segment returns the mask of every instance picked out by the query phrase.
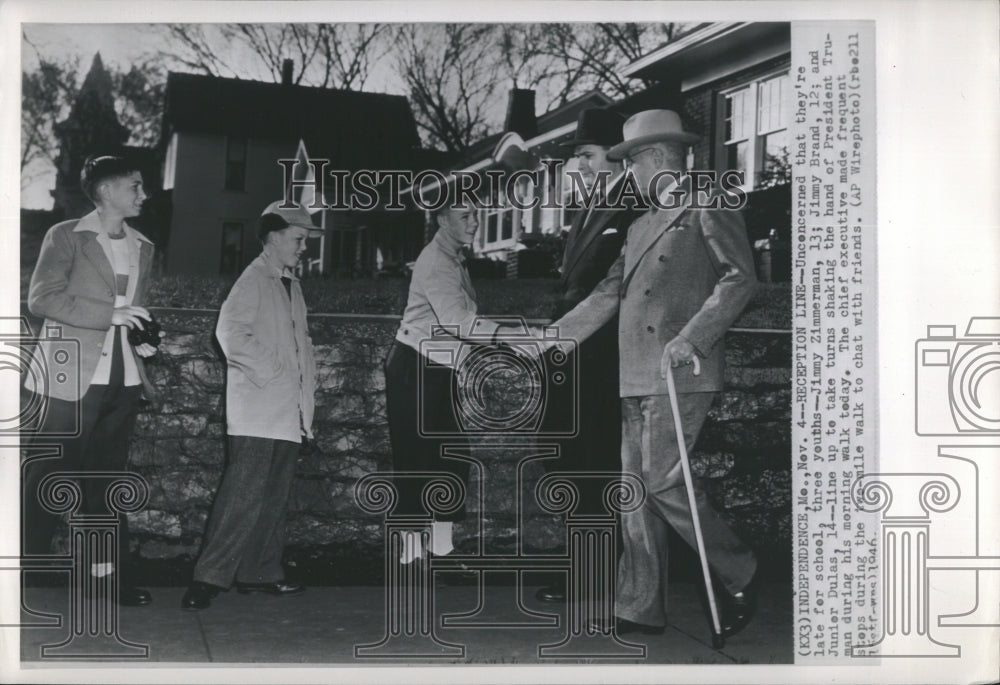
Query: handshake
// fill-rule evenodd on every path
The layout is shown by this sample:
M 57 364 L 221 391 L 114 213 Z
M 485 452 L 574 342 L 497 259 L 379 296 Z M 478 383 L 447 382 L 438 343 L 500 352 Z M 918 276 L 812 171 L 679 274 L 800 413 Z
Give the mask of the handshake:
M 516 354 L 532 360 L 538 359 L 549 350 L 554 348 L 562 354 L 568 354 L 574 347 L 573 341 L 561 340 L 558 335 L 558 327 L 552 326 L 545 327 L 503 323 L 498 328 L 493 337 L 493 342 L 502 347 L 508 347 Z
M 559 338 L 559 328 L 555 326 L 534 327 L 517 317 L 502 319 L 491 317 L 490 333 L 475 334 L 458 337 L 458 330 L 432 326 L 431 337 L 420 342 L 420 358 L 426 360 L 418 369 L 418 384 L 422 383 L 426 365 L 446 365 L 452 367 L 455 373 L 453 404 L 461 435 L 495 435 L 499 433 L 534 435 L 574 435 L 577 429 L 578 373 L 576 355 L 569 354 L 577 348 L 574 340 Z M 441 428 L 425 420 L 421 413 L 420 429 L 423 434 L 439 434 Z M 549 411 L 558 404 L 560 411 Z

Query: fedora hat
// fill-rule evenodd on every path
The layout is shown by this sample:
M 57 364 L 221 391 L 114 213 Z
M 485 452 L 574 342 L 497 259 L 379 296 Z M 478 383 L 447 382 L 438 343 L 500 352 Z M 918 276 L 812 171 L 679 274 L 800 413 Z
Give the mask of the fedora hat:
M 608 159 L 615 160 L 623 160 L 631 150 L 646 143 L 665 141 L 670 141 L 688 144 L 694 143 L 701 139 L 699 135 L 684 131 L 679 115 L 672 110 L 660 109 L 639 112 L 630 117 L 623 125 L 623 141 L 610 149 L 607 154 Z
M 626 118 L 620 114 L 604 108 L 589 108 L 581 111 L 578 116 L 577 125 L 573 138 L 559 143 L 565 147 L 573 147 L 590 144 L 606 147 L 610 147 L 622 142 L 622 128 Z

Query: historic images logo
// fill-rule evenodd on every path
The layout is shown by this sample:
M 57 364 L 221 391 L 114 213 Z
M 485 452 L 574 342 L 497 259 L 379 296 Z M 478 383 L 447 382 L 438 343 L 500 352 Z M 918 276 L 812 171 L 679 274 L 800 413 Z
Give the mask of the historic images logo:
M 5 408 L 0 417 L 0 434 L 16 434 L 24 436 L 39 436 L 66 437 L 78 435 L 80 428 L 80 413 L 78 405 L 69 421 L 54 431 L 45 421 L 49 407 L 49 398 L 54 395 L 79 397 L 80 388 L 80 344 L 78 340 L 63 337 L 62 326 L 48 325 L 40 338 L 35 336 L 26 318 L 0 317 L 0 371 L 21 390 L 18 408 Z
M 852 496 L 858 509 L 881 512 L 881 566 L 883 573 L 881 604 L 882 636 L 873 643 L 853 646 L 852 657 L 961 657 L 962 645 L 943 641 L 946 633 L 959 643 L 959 634 L 941 629 L 994 627 L 1000 624 L 1000 612 L 995 602 L 984 601 L 1000 576 L 1000 554 L 992 494 L 981 491 L 980 483 L 1000 480 L 1000 446 L 979 443 L 937 445 L 937 457 L 948 459 L 949 473 L 867 473 L 855 482 Z M 969 321 L 964 337 L 958 338 L 954 325 L 930 325 L 926 337 L 915 342 L 915 387 L 916 431 L 917 435 L 974 438 L 992 437 L 1000 432 L 1000 317 L 975 317 Z M 950 574 L 951 586 L 962 590 L 949 595 L 949 604 L 968 601 L 950 614 L 941 605 L 932 610 L 932 580 Z M 962 524 L 947 535 L 934 534 L 935 524 L 947 526 L 949 516 Z
M 297 206 L 292 195 L 300 188 L 312 193 L 314 198 L 307 210 L 327 209 L 364 211 L 379 208 L 391 211 L 402 211 L 409 207 L 429 211 L 436 211 L 446 206 L 488 208 L 511 206 L 520 210 L 563 208 L 563 199 L 554 193 L 544 193 L 545 179 L 557 177 L 563 173 L 564 159 L 542 159 L 540 168 L 519 170 L 487 169 L 480 173 L 467 170 L 454 170 L 446 173 L 431 169 L 415 173 L 408 170 L 325 170 L 332 160 L 319 158 L 307 160 L 311 169 L 306 179 L 296 179 L 295 167 L 303 161 L 293 158 L 276 160 L 284 168 L 285 209 Z M 738 210 L 746 206 L 747 196 L 743 189 L 744 173 L 739 171 L 690 170 L 685 172 L 662 170 L 654 173 L 644 189 L 629 168 L 620 191 L 612 199 L 606 191 L 612 178 L 609 171 L 599 171 L 591 185 L 576 171 L 565 172 L 573 191 L 567 195 L 567 207 L 573 209 L 592 206 L 596 209 L 674 209 L 685 206 L 695 209 L 715 209 Z M 690 193 L 676 187 L 686 178 L 691 180 Z
M 51 397 L 80 397 L 80 341 L 64 337 L 61 325 L 47 325 L 41 336 L 35 336 L 26 317 L 0 317 L 0 370 L 13 377 L 20 390 L 18 407 L 5 409 L 0 420 L 0 437 L 17 438 L 17 444 L 3 444 L 0 449 L 20 450 L 21 506 L 38 506 L 47 514 L 65 517 L 68 524 L 68 551 L 64 554 L 7 554 L 1 558 L 18 562 L 8 570 L 17 570 L 27 579 L 68 577 L 66 615 L 38 611 L 32 608 L 31 587 L 21 598 L 21 621 L 0 626 L 12 628 L 43 628 L 54 632 L 53 640 L 39 646 L 42 659 L 148 659 L 150 647 L 121 637 L 117 579 L 114 573 L 93 574 L 94 568 L 113 569 L 118 563 L 118 538 L 122 514 L 141 510 L 148 500 L 149 486 L 141 476 L 129 472 L 59 470 L 64 441 L 81 435 L 80 402 L 61 402 L 59 421 L 46 421 L 53 407 Z M 105 503 L 99 510 L 84 504 L 86 490 L 88 499 Z M 22 541 L 29 531 L 22 530 Z
M 543 331 L 544 341 L 559 342 L 559 348 L 543 355 L 540 340 L 532 337 L 523 318 L 495 318 L 508 326 L 496 335 L 459 337 L 458 327 L 434 326 L 431 338 L 420 341 L 421 366 L 418 384 L 422 384 L 429 366 L 442 366 L 456 369 L 452 408 L 458 421 L 457 431 L 449 425 L 437 425 L 421 403 L 419 432 L 424 435 L 496 435 L 571 436 L 577 433 L 578 364 L 576 356 L 570 353 L 577 348 L 574 340 L 561 340 L 557 326 L 546 326 Z M 494 385 L 505 382 L 514 389 L 506 402 L 491 402 L 488 397 Z M 572 411 L 552 412 L 549 405 L 557 398 L 570 403 Z M 556 423 L 542 421 L 545 416 L 558 416 Z
M 916 342 L 916 431 L 918 435 L 937 436 L 1000 434 L 1000 317 L 974 317 L 969 321 L 964 337 L 957 337 L 955 325 L 932 325 L 927 327 L 927 337 Z
M 442 327 L 420 342 L 419 388 L 438 381 L 443 369 L 451 369 L 450 406 L 418 406 L 421 439 L 437 439 L 442 462 L 467 462 L 471 474 L 469 490 L 461 478 L 444 471 L 412 471 L 371 474 L 361 479 L 354 490 L 357 503 L 366 512 L 385 516 L 386 608 L 384 637 L 376 643 L 355 645 L 357 659 L 464 659 L 467 645 L 447 640 L 441 629 L 562 628 L 562 639 L 537 645 L 538 659 L 595 658 L 644 659 L 645 645 L 624 642 L 611 630 L 598 630 L 593 626 L 613 624 L 616 543 L 615 513 L 637 511 L 646 500 L 642 481 L 633 474 L 594 472 L 552 472 L 538 479 L 531 493 L 542 512 L 565 517 L 567 549 L 564 554 L 527 554 L 523 536 L 529 503 L 526 484 L 534 480 L 528 471 L 541 460 L 557 458 L 561 452 L 557 437 L 576 434 L 579 394 L 574 341 L 561 339 L 557 326 L 532 331 L 522 318 L 509 318 L 498 332 L 482 337 Z M 489 550 L 485 502 L 497 491 L 479 449 L 504 451 L 515 470 L 513 550 Z M 423 554 L 410 563 L 398 563 L 406 544 L 419 543 L 422 550 L 431 547 L 430 522 L 459 508 L 468 494 L 477 503 L 477 548 L 473 553 Z M 523 572 L 533 570 L 567 574 L 567 616 L 533 610 L 523 604 Z M 447 613 L 438 603 L 439 583 L 459 574 L 472 580 L 479 597 L 477 610 Z M 602 514 L 580 512 L 582 481 L 602 478 Z M 401 489 L 414 483 L 419 487 L 422 512 L 397 512 Z M 572 404 L 572 410 L 552 418 L 552 402 Z M 546 352 L 542 343 L 559 342 Z

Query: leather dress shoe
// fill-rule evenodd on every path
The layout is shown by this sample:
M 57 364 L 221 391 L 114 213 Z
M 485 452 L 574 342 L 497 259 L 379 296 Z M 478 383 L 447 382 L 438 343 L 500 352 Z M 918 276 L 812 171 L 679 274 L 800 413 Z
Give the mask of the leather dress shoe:
M 614 622 L 614 632 L 618 635 L 623 635 L 636 632 L 647 635 L 662 635 L 665 631 L 665 626 L 656 626 L 634 622 L 620 617 L 615 617 Z M 599 620 L 593 620 L 588 623 L 590 631 L 604 633 L 610 632 L 610 626 L 607 622 Z
M 722 635 L 729 637 L 739 633 L 750 623 L 756 611 L 759 588 L 759 576 L 755 575 L 742 591 L 735 594 L 726 594 L 722 603 L 723 610 L 722 615 Z
M 119 584 L 117 603 L 120 606 L 135 607 L 149 605 L 152 601 L 151 593 L 147 590 L 130 584 Z M 108 579 L 108 584 L 102 583 L 88 583 L 83 586 L 83 596 L 88 599 L 98 599 L 104 595 L 104 589 L 117 582 L 113 575 Z
M 190 585 L 182 598 L 181 603 L 182 608 L 188 610 L 198 610 L 208 608 L 212 601 L 222 590 L 220 587 L 199 581 L 194 581 Z
M 118 604 L 122 606 L 135 607 L 149 605 L 152 601 L 152 597 L 150 592 L 145 589 L 133 586 L 124 586 L 119 589 Z
M 297 583 L 291 583 L 285 580 L 281 581 L 266 583 L 236 583 L 237 592 L 241 594 L 248 594 L 261 593 L 279 596 L 291 596 L 303 593 L 306 589 L 304 585 Z
M 556 583 L 541 588 L 536 592 L 535 596 L 538 601 L 549 603 L 557 603 L 566 601 L 566 586 L 562 583 Z

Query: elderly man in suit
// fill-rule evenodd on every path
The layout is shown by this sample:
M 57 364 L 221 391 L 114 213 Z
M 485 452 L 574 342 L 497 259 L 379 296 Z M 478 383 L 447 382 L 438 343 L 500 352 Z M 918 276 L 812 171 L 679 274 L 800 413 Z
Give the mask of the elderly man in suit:
M 126 469 L 129 443 L 143 390 L 150 398 L 153 392 L 144 372 L 143 358 L 154 355 L 157 348 L 147 342 L 133 347 L 128 340 L 127 329 L 142 326 L 151 318 L 144 306 L 148 293 L 155 246 L 125 221 L 140 214 L 145 195 L 140 170 L 127 159 L 114 156 L 91 156 L 81 170 L 81 188 L 97 208 L 84 217 L 56 224 L 46 233 L 30 283 L 27 304 L 32 314 L 45 318 L 38 349 L 42 356 L 26 379 L 26 390 L 44 397 L 46 411 L 39 433 L 44 443 L 60 445 L 60 458 L 34 458 L 26 463 L 23 503 L 23 547 L 26 554 L 47 555 L 58 518 L 40 504 L 38 489 L 45 477 L 55 471 L 120 471 Z M 118 536 L 118 569 L 111 563 L 88 569 L 97 578 L 114 574 L 118 604 L 133 606 L 146 605 L 152 600 L 149 591 L 136 587 L 127 564 L 129 545 L 127 519 L 122 515 Z M 81 485 L 84 512 L 97 514 L 104 509 L 103 488 L 108 484 L 86 478 Z M 58 340 L 47 337 L 58 330 Z
M 683 478 L 665 378 L 666 366 L 675 367 L 680 412 L 687 449 L 692 450 L 716 392 L 722 389 L 724 357 L 723 336 L 750 299 L 755 289 L 754 266 L 743 221 L 739 211 L 701 208 L 709 199 L 695 196 L 690 177 L 683 176 L 685 149 L 699 137 L 683 130 L 679 116 L 671 110 L 647 110 L 630 117 L 624 125 L 623 141 L 608 152 L 611 159 L 624 159 L 644 200 L 660 200 L 632 223 L 623 251 L 593 293 L 557 322 L 562 338 L 586 339 L 619 314 L 620 390 L 622 401 L 622 469 L 640 476 L 646 488 L 645 506 L 622 517 L 624 551 L 619 562 L 614 630 L 619 634 L 630 632 L 661 633 L 666 622 L 667 526 L 672 526 L 689 545 L 695 546 L 695 535 Z M 724 588 L 723 633 L 730 636 L 743 628 L 753 614 L 756 590 L 756 557 L 724 523 L 700 489 L 695 493 L 709 564 Z M 692 363 L 698 357 L 701 374 Z M 594 626 L 603 631 L 612 626 Z
M 621 162 L 608 159 L 608 149 L 622 141 L 623 116 L 610 110 L 594 108 L 580 112 L 574 137 L 561 145 L 572 147 L 577 166 L 576 172 L 584 183 L 589 202 L 576 215 L 568 234 L 561 267 L 557 301 L 553 318 L 561 317 L 582 301 L 603 278 L 620 252 L 632 215 L 631 209 L 617 206 L 625 175 Z M 553 397 L 544 421 L 566 425 L 566 412 L 578 411 L 578 434 L 560 441 L 560 458 L 543 460 L 546 471 L 591 472 L 620 472 L 620 402 L 618 396 L 618 366 L 611 361 L 618 357 L 617 317 L 611 318 L 578 348 L 579 385 L 576 397 Z M 581 497 L 578 511 L 598 514 L 604 511 L 601 499 L 606 480 L 585 476 L 577 482 Z M 535 598 L 545 602 L 560 602 L 566 600 L 565 575 L 560 573 L 552 584 L 538 590 Z

